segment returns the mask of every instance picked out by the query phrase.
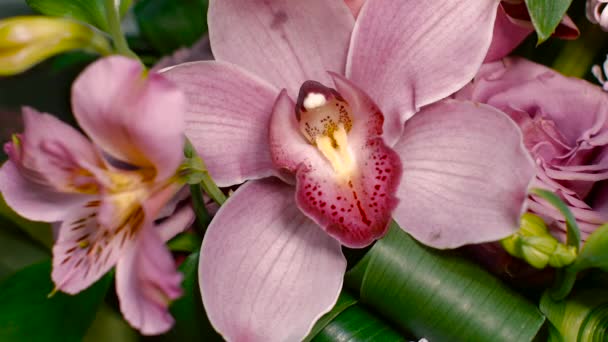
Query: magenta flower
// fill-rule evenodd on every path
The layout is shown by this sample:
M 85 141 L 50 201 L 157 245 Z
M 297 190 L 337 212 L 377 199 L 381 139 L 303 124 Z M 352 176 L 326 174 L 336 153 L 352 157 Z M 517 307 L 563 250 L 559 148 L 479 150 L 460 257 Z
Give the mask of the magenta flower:
M 174 322 L 167 309 L 169 302 L 181 294 L 181 275 L 176 270 L 172 256 L 163 244 L 170 233 L 153 224 L 162 208 L 181 187 L 175 173 L 182 160 L 184 95 L 160 74 L 147 74 L 137 61 L 121 57 L 109 57 L 96 62 L 85 70 L 74 83 L 72 91 L 73 112 L 80 126 L 92 140 L 50 115 L 23 108 L 25 131 L 4 147 L 10 159 L 0 170 L 0 190 L 7 203 L 22 216 L 35 221 L 61 222 L 56 243 L 53 248 L 53 265 L 52 278 L 58 290 L 74 294 L 88 287 L 116 265 L 116 287 L 122 313 L 131 325 L 145 334 L 157 334 L 168 330 Z M 180 213 L 167 224 L 184 227 L 192 221 L 191 213 Z
M 364 247 L 385 234 L 391 217 L 423 243 L 443 248 L 501 238 L 515 232 L 533 170 L 516 125 L 505 115 L 489 107 L 468 102 L 446 101 L 426 107 L 403 125 L 419 108 L 451 94 L 471 79 L 487 53 L 498 0 L 455 1 L 447 4 L 434 1 L 368 0 L 356 20 L 343 0 L 269 1 L 222 0 L 209 2 L 209 28 L 212 50 L 217 60 L 179 65 L 165 72 L 187 93 L 188 101 L 186 134 L 198 150 L 219 186 L 228 186 L 245 182 L 219 211 L 209 227 L 202 246 L 199 273 L 203 301 L 212 324 L 228 340 L 301 340 L 319 317 L 333 306 L 341 289 L 346 265 L 340 246 Z
M 511 58 L 484 65 L 472 84 L 457 94 L 457 98 L 473 100 L 488 104 L 510 115 L 522 129 L 526 146 L 536 161 L 536 178 L 533 185 L 556 192 L 569 206 L 578 221 L 584 239 L 600 225 L 608 221 L 608 189 L 606 182 L 608 178 L 608 95 L 599 87 L 579 79 L 565 77 L 548 68 L 523 59 Z M 562 215 L 542 199 L 532 196 L 528 200 L 531 212 L 542 216 L 554 229 L 558 236 L 565 237 L 566 228 Z
M 499 60 L 507 55 L 528 37 L 534 30 L 526 5 L 523 0 L 503 0 L 498 8 L 497 16 L 494 28 L 492 43 L 488 52 L 485 62 L 491 62 Z M 574 22 L 566 15 L 556 29 L 554 36 L 564 39 L 576 39 L 579 35 L 579 31 Z

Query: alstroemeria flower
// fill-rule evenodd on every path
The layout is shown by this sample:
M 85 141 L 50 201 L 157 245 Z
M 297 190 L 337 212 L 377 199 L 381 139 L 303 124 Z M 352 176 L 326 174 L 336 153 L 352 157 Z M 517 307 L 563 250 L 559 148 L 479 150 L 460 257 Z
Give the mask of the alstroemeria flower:
M 181 274 L 176 271 L 172 256 L 164 245 L 169 233 L 154 224 L 163 207 L 180 188 L 176 172 L 182 160 L 185 97 L 175 86 L 159 74 L 147 74 L 139 62 L 123 57 L 110 57 L 95 62 L 78 77 L 72 87 L 72 107 L 76 119 L 91 141 L 73 128 L 48 114 L 42 114 L 26 107 L 23 112 L 25 131 L 4 147 L 10 159 L 0 170 L 0 190 L 6 201 L 16 212 L 30 220 L 61 223 L 53 250 L 53 265 L 52 278 L 58 290 L 72 294 L 83 291 L 116 265 L 116 287 L 122 313 L 131 325 L 145 334 L 160 334 L 172 326 L 173 320 L 167 309 L 169 302 L 181 294 Z M 191 213 L 184 212 L 164 224 L 184 227 L 192 221 Z
M 490 41 L 498 0 L 432 1 L 372 0 L 365 2 L 356 21 L 344 0 L 274 1 L 219 0 L 209 2 L 209 33 L 215 61 L 182 64 L 165 71 L 187 94 L 188 101 L 186 134 L 202 156 L 216 182 L 223 187 L 248 181 L 222 206 L 209 227 L 202 246 L 199 273 L 203 301 L 212 324 L 229 340 L 293 341 L 303 338 L 316 320 L 333 306 L 341 289 L 346 264 L 340 246 L 363 247 L 384 235 L 392 215 L 403 228 L 425 243 L 442 248 L 501 238 L 515 232 L 533 170 L 515 124 L 505 115 L 486 106 L 449 100 L 428 107 L 404 124 L 419 108 L 449 95 L 470 80 L 485 57 Z
M 511 58 L 484 65 L 480 70 L 473 83 L 458 93 L 457 98 L 472 100 L 488 104 L 507 113 L 516 121 L 523 131 L 525 144 L 536 161 L 536 177 L 533 186 L 555 191 L 570 208 L 575 216 L 581 230 L 583 240 L 600 225 L 608 221 L 608 189 L 607 185 L 608 175 L 608 95 L 600 87 L 579 79 L 566 77 L 544 66 L 520 58 Z M 564 238 L 566 229 L 563 217 L 555 208 L 540 198 L 531 195 L 528 201 L 530 211 L 543 217 L 558 236 Z
M 503 0 L 498 9 L 497 16 L 494 28 L 492 43 L 488 52 L 485 62 L 491 62 L 496 61 L 506 56 L 528 37 L 531 33 L 535 32 L 524 0 Z M 562 20 L 556 29 L 553 35 L 563 39 L 576 39 L 579 35 L 579 30 L 573 21 L 566 15 Z

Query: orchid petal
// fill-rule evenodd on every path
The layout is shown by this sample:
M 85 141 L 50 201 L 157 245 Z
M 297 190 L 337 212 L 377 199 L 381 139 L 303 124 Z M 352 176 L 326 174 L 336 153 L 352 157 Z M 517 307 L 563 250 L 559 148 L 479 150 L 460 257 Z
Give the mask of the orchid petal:
M 426 108 L 412 118 L 406 125 L 403 137 L 395 147 L 402 159 L 404 167 L 402 183 L 398 190 L 399 204 L 394 213 L 394 218 L 401 227 L 423 243 L 438 248 L 454 248 L 464 245 L 498 240 L 518 231 L 520 214 L 524 213 L 528 187 L 535 174 L 534 165 L 523 144 L 521 134 L 515 123 L 506 115 L 486 105 L 451 100 L 447 100 Z
M 380 107 L 385 116 L 385 132 L 394 129 L 401 130 L 403 122 L 413 115 L 418 108 L 444 98 L 462 87 L 474 77 L 486 54 L 491 41 L 493 25 L 499 0 L 412 1 L 392 0 L 367 0 L 357 20 L 348 57 L 346 76 L 370 95 Z M 390 145 L 395 141 L 387 141 Z
M 58 238 L 53 248 L 53 265 L 52 278 L 57 289 L 70 294 L 76 294 L 91 285 L 115 265 L 122 252 L 128 249 L 132 239 L 133 227 L 126 224 L 116 229 L 110 229 L 100 226 L 97 217 L 97 212 L 101 201 L 93 200 L 78 208 L 74 208 L 64 219 L 59 230 Z
M 214 56 L 220 61 L 227 61 L 238 65 L 262 77 L 275 86 L 288 89 L 289 94 L 294 96 L 303 82 L 310 79 L 325 83 L 332 81 L 327 76 L 326 70 L 344 73 L 345 64 L 350 37 L 354 22 L 353 15 L 343 1 L 317 0 L 298 1 L 278 0 L 259 2 L 247 0 L 216 0 L 209 3 L 209 33 Z
M 241 183 L 248 179 L 262 178 L 272 175 L 274 169 L 268 147 L 268 126 L 273 104 L 278 90 L 256 77 L 233 65 L 216 62 L 196 62 L 180 65 L 165 71 L 164 75 L 177 84 L 185 93 L 187 98 L 186 121 L 186 134 L 193 144 L 204 161 L 211 175 L 219 186 L 229 186 Z
M 334 74 L 334 81 L 340 94 L 344 97 L 351 107 L 353 126 L 348 135 L 348 143 L 355 164 L 353 173 L 344 178 L 337 175 L 336 171 L 315 146 L 311 145 L 300 132 L 295 118 L 294 105 L 285 92 L 281 93 L 274 108 L 270 133 L 271 149 L 276 166 L 297 174 L 296 202 L 303 212 L 344 245 L 351 247 L 360 247 L 367 246 L 386 232 L 392 211 L 398 203 L 395 194 L 401 173 L 401 165 L 398 155 L 382 141 L 382 114 L 370 98 L 344 78 Z
M 118 56 L 114 56 L 99 60 L 87 68 L 74 83 L 72 89 L 72 103 L 75 116 L 82 128 L 103 151 L 122 161 L 142 168 L 153 167 L 159 179 L 165 179 L 174 174 L 182 160 L 185 98 L 173 84 L 160 75 L 152 72 L 146 76 L 144 68 L 138 61 Z
M 297 341 L 305 337 L 317 319 L 333 307 L 341 290 L 346 263 L 338 242 L 328 236 L 298 210 L 294 202 L 292 188 L 276 180 L 249 181 L 237 190 L 220 209 L 207 231 L 202 245 L 199 269 L 199 280 L 204 305 L 210 320 L 214 326 L 228 341 Z
M 172 327 L 174 321 L 168 310 L 169 303 L 181 295 L 181 287 L 182 275 L 176 269 L 175 263 L 171 254 L 167 249 L 158 233 L 145 224 L 133 244 L 121 257 L 116 268 L 116 286 L 117 294 L 120 300 L 120 310 L 127 321 L 145 335 L 154 335 L 166 332 Z

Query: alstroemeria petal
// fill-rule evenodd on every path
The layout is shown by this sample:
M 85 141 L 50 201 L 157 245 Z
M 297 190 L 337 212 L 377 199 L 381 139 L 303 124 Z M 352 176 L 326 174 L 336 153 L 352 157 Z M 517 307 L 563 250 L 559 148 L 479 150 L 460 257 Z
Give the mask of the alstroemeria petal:
M 337 90 L 351 106 L 353 127 L 348 134 L 348 148 L 351 152 L 354 165 L 353 170 L 348 176 L 339 176 L 330 163 L 317 148 L 306 141 L 298 128 L 294 113 L 294 105 L 285 92 L 281 93 L 274 108 L 270 133 L 271 149 L 276 166 L 297 174 L 296 201 L 303 212 L 344 245 L 351 247 L 360 247 L 367 246 L 386 232 L 392 211 L 398 203 L 395 195 L 401 174 L 401 164 L 398 155 L 383 142 L 382 135 L 382 114 L 374 103 L 360 90 L 356 88 L 346 79 L 334 74 L 334 80 Z
M 0 192 L 3 198 L 10 207 L 20 215 L 30 220 L 48 222 L 54 222 L 63 220 L 73 208 L 76 205 L 85 201 L 88 197 L 83 195 L 58 192 L 47 186 L 35 183 L 23 177 L 20 171 L 12 161 L 7 161 L 0 169 Z
M 379 105 L 385 116 L 385 131 L 401 130 L 403 122 L 413 115 L 417 109 L 445 97 L 459 89 L 472 79 L 484 59 L 491 41 L 498 0 L 411 1 L 395 0 L 368 0 L 359 15 L 353 34 L 346 74 L 348 78 L 361 87 Z
M 182 159 L 185 99 L 176 86 L 157 73 L 145 74 L 144 68 L 138 61 L 119 56 L 113 56 L 96 61 L 84 71 L 72 85 L 72 104 L 74 113 L 80 125 L 96 144 L 113 157 L 140 167 L 155 167 L 159 179 L 164 179 L 174 174 Z
M 203 300 L 209 319 L 217 330 L 229 341 L 297 341 L 305 337 L 317 319 L 333 307 L 341 290 L 346 264 L 338 242 L 330 237 L 299 211 L 294 202 L 293 189 L 277 180 L 249 181 L 235 192 L 221 208 L 208 229 L 202 245 L 199 269 L 199 278 Z
M 132 227 L 126 224 L 115 230 L 103 227 L 98 223 L 97 212 L 100 204 L 100 200 L 92 200 L 77 208 L 71 208 L 72 210 L 62 223 L 59 232 L 58 238 L 53 248 L 53 265 L 52 278 L 57 288 L 64 292 L 72 294 L 78 293 L 92 284 L 113 267 L 123 251 L 131 243 L 132 235 Z
M 344 73 L 347 52 L 354 21 L 353 15 L 343 1 L 321 0 L 294 1 L 288 0 L 277 0 L 262 2 L 246 0 L 216 0 L 209 3 L 209 32 L 213 53 L 217 60 L 234 63 L 254 73 L 280 88 L 286 88 L 291 96 L 295 96 L 302 83 L 307 80 L 316 80 L 326 84 L 331 81 L 327 76 L 326 70 Z
M 176 270 L 176 266 L 172 256 L 159 235 L 152 227 L 144 225 L 132 245 L 127 249 L 118 262 L 116 269 L 116 286 L 117 294 L 120 300 L 120 310 L 127 321 L 145 335 L 154 335 L 164 333 L 172 327 L 174 320 L 168 310 L 170 302 L 180 296 L 182 292 L 181 287 L 182 275 Z
M 455 248 L 463 245 L 498 240 L 515 232 L 519 226 L 519 218 L 523 211 L 528 187 L 535 174 L 534 165 L 523 144 L 521 134 L 515 123 L 506 115 L 488 106 L 467 102 L 448 100 L 425 108 L 407 123 L 402 137 L 395 147 L 402 159 L 404 169 L 402 182 L 398 190 L 399 204 L 394 212 L 394 217 L 401 227 L 423 243 L 438 248 Z
M 278 90 L 257 77 L 252 75 L 233 65 L 216 62 L 194 62 L 180 65 L 166 70 L 163 74 L 178 85 L 185 93 L 187 98 L 186 119 L 186 134 L 202 157 L 212 177 L 219 186 L 228 186 L 241 183 L 248 179 L 267 177 L 275 173 L 268 147 L 268 125 L 273 106 Z
M 366 0 L 344 0 L 347 5 L 351 10 L 355 18 L 357 17 L 362 7 Z

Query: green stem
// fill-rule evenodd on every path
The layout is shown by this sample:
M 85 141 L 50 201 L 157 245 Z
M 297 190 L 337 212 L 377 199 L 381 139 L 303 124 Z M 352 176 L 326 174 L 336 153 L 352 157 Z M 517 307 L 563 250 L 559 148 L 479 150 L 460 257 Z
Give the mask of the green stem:
M 594 60 L 596 56 L 604 47 L 605 42 L 608 40 L 608 36 L 597 26 L 585 20 L 580 29 L 581 35 L 578 39 L 566 42 L 564 46 L 553 63 L 552 67 L 564 75 L 569 76 L 583 78 L 590 72 Z
M 136 54 L 130 50 L 124 35 L 122 31 L 121 26 L 119 15 L 115 4 L 115 0 L 105 0 L 106 18 L 108 22 L 108 26 L 117 52 L 128 57 L 137 58 Z
M 193 225 L 201 237 L 203 237 L 206 231 L 207 227 L 211 221 L 211 217 L 208 212 L 206 208 L 200 184 L 190 185 L 190 189 L 193 207 L 197 218 L 197 224 Z

